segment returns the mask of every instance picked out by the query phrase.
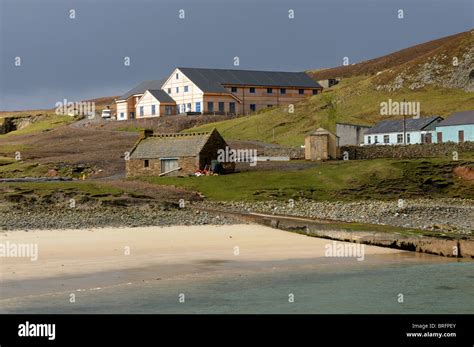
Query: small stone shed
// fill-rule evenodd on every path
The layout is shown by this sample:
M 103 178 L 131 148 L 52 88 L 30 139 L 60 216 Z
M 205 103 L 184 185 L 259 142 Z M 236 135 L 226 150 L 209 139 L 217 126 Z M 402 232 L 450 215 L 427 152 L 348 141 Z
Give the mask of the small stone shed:
M 185 133 L 155 134 L 150 130 L 144 130 L 141 136 L 130 152 L 128 160 L 126 160 L 126 177 L 149 176 L 157 176 L 161 174 L 168 176 L 185 176 L 194 173 L 196 170 L 211 166 L 211 161 L 217 159 L 219 149 L 225 150 L 227 144 L 217 130 L 215 129 L 209 132 Z
M 305 159 L 314 161 L 321 160 L 336 159 L 338 155 L 337 154 L 337 149 L 338 145 L 337 140 L 337 136 L 326 130 L 322 128 L 320 128 L 313 132 L 312 132 L 305 137 Z

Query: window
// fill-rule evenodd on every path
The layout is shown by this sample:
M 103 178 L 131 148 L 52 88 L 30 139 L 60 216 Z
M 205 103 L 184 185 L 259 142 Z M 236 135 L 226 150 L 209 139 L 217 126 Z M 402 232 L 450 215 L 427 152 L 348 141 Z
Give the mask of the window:
M 142 106 L 140 106 L 140 116 L 142 116 L 143 118 L 144 114 L 144 107 Z
M 156 114 L 156 109 L 155 105 L 151 105 L 151 114 L 154 115 Z
M 286 89 L 285 88 L 281 88 L 280 90 L 280 94 L 284 95 L 285 93 L 286 95 Z
M 144 161 L 144 167 L 147 168 L 149 167 L 149 161 L 150 160 L 146 159 Z
M 168 88 L 167 90 L 168 94 L 171 94 L 171 88 Z
M 397 134 L 397 142 L 398 144 L 403 143 L 403 134 Z
M 214 112 L 214 103 L 212 102 L 208 102 L 207 105 L 208 112 Z
M 235 102 L 230 102 L 229 105 L 229 111 L 231 114 L 235 114 L 236 109 L 235 104 Z
M 304 95 L 304 89 L 299 89 L 299 93 L 300 95 Z
M 176 93 L 179 93 L 179 87 L 176 87 Z
M 167 105 L 165 107 L 165 114 L 167 115 L 171 115 L 173 112 L 173 106 Z
M 120 114 L 120 118 L 124 118 L 124 112 L 121 112 Z
M 177 72 L 175 76 L 177 80 L 178 78 L 179 80 L 179 74 Z
M 186 107 L 186 111 L 189 112 L 191 112 L 192 104 L 191 103 L 187 103 Z
M 250 104 L 250 110 L 253 112 L 257 111 L 256 110 L 256 104 Z
M 189 90 L 188 86 L 184 86 L 184 92 L 188 92 Z
M 255 93 L 255 88 L 253 87 L 252 86 L 249 90 L 250 93 Z
M 389 144 L 390 140 L 389 139 L 389 135 L 384 135 L 383 138 L 384 144 Z
M 268 104 L 267 107 L 268 108 L 272 107 L 274 105 Z
M 197 112 L 201 112 L 201 102 L 196 102 L 195 105 L 195 111 Z
M 317 95 L 318 94 L 318 90 L 317 89 L 313 89 L 312 92 L 313 95 Z
M 409 144 L 410 142 L 410 133 L 407 133 L 406 136 L 406 143 Z
M 374 136 L 374 144 L 377 144 L 378 142 L 378 136 Z
M 273 91 L 272 88 L 267 88 L 267 92 L 268 94 L 272 94 Z
M 370 144 L 371 144 L 371 136 L 368 136 L 367 139 L 367 143 Z
M 167 172 L 178 168 L 178 159 L 174 158 L 167 158 L 165 159 L 161 159 L 161 173 Z
M 237 87 L 231 87 L 231 92 L 236 93 L 237 91 Z
M 226 110 L 223 109 L 225 109 L 224 102 L 219 102 L 218 105 L 218 109 L 220 113 L 222 113 Z

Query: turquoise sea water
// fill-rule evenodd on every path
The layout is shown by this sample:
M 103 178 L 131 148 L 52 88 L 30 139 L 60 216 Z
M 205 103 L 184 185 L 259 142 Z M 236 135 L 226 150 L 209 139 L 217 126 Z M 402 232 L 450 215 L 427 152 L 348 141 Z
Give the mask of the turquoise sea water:
M 252 263 L 223 263 L 216 261 L 184 267 L 176 266 L 168 269 L 154 268 L 136 270 L 129 278 L 120 272 L 97 274 L 90 278 L 76 277 L 7 284 L 0 302 L 0 312 L 5 313 L 474 313 L 474 262 L 452 261 L 430 256 L 421 257 L 411 254 L 374 256 L 363 262 L 344 259 L 336 262 L 323 259 Z M 95 287 L 100 279 L 118 277 L 123 279 L 107 283 L 103 286 Z M 94 285 L 79 291 L 73 289 L 85 283 Z M 70 303 L 71 293 L 75 293 L 75 303 Z M 173 268 L 180 272 L 180 276 L 173 276 Z M 164 278 L 155 277 L 160 274 L 167 274 Z M 123 281 L 133 277 L 131 283 Z

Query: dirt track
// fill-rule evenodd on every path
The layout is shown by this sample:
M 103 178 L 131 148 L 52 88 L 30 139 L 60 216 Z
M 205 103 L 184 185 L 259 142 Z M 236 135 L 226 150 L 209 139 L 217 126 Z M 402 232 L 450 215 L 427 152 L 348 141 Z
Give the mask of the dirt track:
M 125 165 L 123 157 L 125 152 L 129 151 L 139 136 L 139 131 L 122 131 L 125 129 L 150 128 L 162 133 L 177 132 L 190 127 L 212 121 L 220 120 L 223 116 L 177 116 L 173 117 L 162 117 L 154 119 L 125 121 L 118 122 L 114 121 L 105 121 L 99 118 L 91 120 L 86 119 L 45 132 L 12 136 L 5 138 L 0 137 L 0 152 L 3 145 L 20 145 L 26 147 L 20 151 L 24 161 L 44 164 L 48 163 L 93 166 L 97 172 L 89 178 L 105 178 L 116 179 L 124 177 Z M 13 153 L 3 153 L 4 155 L 13 156 Z

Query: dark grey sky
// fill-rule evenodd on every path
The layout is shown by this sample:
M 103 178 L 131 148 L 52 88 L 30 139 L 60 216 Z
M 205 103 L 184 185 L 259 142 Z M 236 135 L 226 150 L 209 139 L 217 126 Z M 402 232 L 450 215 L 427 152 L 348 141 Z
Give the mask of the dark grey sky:
M 233 56 L 239 56 L 241 69 L 283 70 L 294 71 L 341 65 L 343 57 L 349 57 L 351 63 L 377 57 L 412 45 L 474 28 L 474 0 L 184 0 L 0 0 L 0 110 L 49 108 L 64 98 L 74 101 L 97 97 L 122 94 L 140 81 L 166 77 L 175 66 L 233 68 Z M 404 9 L 405 19 L 397 19 L 397 9 Z M 131 57 L 131 65 L 127 68 L 123 63 L 125 55 Z M 76 20 L 69 19 L 69 9 L 76 10 Z M 178 9 L 185 9 L 185 19 L 178 19 Z M 295 19 L 288 19 L 288 9 L 295 9 Z M 16 56 L 21 57 L 21 67 L 14 66 Z

